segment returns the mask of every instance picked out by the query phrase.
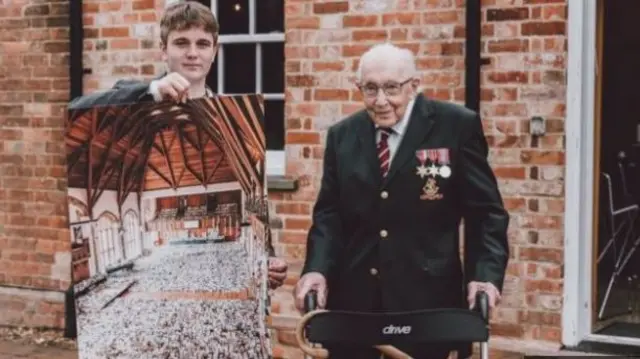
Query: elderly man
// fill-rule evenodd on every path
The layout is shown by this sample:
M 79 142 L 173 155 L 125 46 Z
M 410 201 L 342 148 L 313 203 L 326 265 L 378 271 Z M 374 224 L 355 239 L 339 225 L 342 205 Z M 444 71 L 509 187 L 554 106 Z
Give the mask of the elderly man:
M 488 292 L 491 308 L 499 301 L 509 254 L 507 239 L 508 215 L 504 208 L 494 175 L 487 161 L 488 150 L 479 114 L 460 106 L 427 98 L 418 92 L 419 78 L 411 52 L 387 43 L 373 47 L 362 56 L 356 80 L 364 100 L 364 109 L 328 128 L 321 187 L 313 212 L 313 223 L 308 235 L 306 261 L 295 291 L 296 307 L 302 311 L 304 297 L 312 289 L 319 291 L 319 306 L 334 310 L 392 312 L 436 308 L 471 307 L 477 290 Z M 399 347 L 415 358 L 446 358 L 450 352 L 469 348 L 435 345 L 427 347 Z M 380 358 L 380 353 L 368 348 L 328 347 L 334 358 Z M 466 226 L 464 271 L 459 254 L 459 228 L 462 218 Z

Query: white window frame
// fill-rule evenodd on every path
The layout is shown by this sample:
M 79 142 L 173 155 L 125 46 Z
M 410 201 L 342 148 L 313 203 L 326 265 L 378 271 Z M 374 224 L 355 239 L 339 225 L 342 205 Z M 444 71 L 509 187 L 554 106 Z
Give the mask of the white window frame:
M 285 100 L 285 93 L 262 93 L 262 44 L 278 42 L 285 43 L 285 34 L 282 32 L 276 32 L 260 34 L 256 33 L 256 0 L 248 0 L 249 26 L 249 34 L 241 34 L 219 35 L 219 41 L 221 45 L 218 51 L 217 60 L 217 69 L 218 73 L 217 80 L 217 92 L 221 94 L 234 95 L 233 93 L 224 93 L 224 45 L 229 44 L 235 44 L 248 43 L 256 45 L 256 59 L 255 63 L 256 81 L 256 87 L 255 92 L 259 94 L 263 94 L 265 100 Z M 286 159 L 285 150 L 267 150 L 266 155 L 266 174 L 269 176 L 284 176 Z M 211 6 L 212 12 L 217 15 L 218 13 L 218 0 L 211 0 Z

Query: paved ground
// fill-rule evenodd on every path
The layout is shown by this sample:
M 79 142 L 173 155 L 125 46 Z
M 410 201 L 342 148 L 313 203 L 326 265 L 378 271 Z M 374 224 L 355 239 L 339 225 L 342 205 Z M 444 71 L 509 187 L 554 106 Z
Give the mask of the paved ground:
M 79 359 L 76 350 L 51 347 L 43 347 L 35 345 L 26 344 L 9 341 L 0 340 L 0 359 L 20 359 L 24 358 L 35 359 Z
M 51 347 L 40 347 L 33 345 L 18 344 L 13 342 L 4 341 L 0 341 L 0 359 L 20 359 L 24 358 L 35 359 L 79 359 L 75 350 L 63 349 Z M 492 351 L 490 355 L 491 359 L 518 359 L 522 358 L 522 354 Z M 474 359 L 480 357 L 474 355 Z

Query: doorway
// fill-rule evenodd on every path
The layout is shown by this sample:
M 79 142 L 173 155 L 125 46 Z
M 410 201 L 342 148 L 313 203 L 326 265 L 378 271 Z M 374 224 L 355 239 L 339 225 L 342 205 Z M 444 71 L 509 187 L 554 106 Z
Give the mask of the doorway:
M 592 301 L 592 333 L 602 336 L 637 339 L 640 346 L 640 250 L 635 250 L 640 244 L 640 116 L 636 115 L 636 108 L 640 102 L 640 91 L 636 88 L 640 78 L 640 32 L 628 30 L 635 29 L 640 18 L 640 1 L 634 0 L 598 1 L 596 36 L 596 69 L 594 101 L 594 190 L 593 242 Z

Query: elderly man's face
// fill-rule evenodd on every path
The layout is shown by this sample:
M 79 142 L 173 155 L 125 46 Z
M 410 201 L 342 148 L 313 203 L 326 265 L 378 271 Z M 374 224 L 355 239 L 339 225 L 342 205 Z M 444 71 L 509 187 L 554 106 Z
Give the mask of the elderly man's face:
M 362 77 L 359 82 L 359 86 L 362 92 L 366 109 L 376 125 L 383 127 L 391 127 L 400 121 L 403 117 L 410 101 L 415 97 L 417 90 L 418 80 L 411 77 L 402 65 L 382 61 L 374 62 L 373 61 L 363 66 L 362 73 Z

